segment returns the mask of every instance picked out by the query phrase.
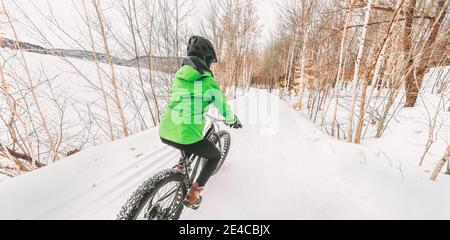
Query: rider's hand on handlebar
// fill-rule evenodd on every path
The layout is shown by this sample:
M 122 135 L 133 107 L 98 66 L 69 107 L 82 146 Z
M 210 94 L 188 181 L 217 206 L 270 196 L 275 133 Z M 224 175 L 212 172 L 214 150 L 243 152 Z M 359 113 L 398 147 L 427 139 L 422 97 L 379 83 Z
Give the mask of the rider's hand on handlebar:
M 236 115 L 235 118 L 236 119 L 235 123 L 231 124 L 225 124 L 228 126 L 232 128 L 239 129 L 243 127 L 243 126 L 237 117 Z

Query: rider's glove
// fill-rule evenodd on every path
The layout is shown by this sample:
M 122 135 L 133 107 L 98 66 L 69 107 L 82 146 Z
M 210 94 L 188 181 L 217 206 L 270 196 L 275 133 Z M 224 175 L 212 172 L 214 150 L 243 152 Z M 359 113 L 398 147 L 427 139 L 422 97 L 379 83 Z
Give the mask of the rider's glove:
M 243 127 L 243 126 L 237 117 L 236 115 L 235 117 L 236 121 L 232 124 L 229 124 L 225 123 L 226 125 L 232 128 L 239 129 Z

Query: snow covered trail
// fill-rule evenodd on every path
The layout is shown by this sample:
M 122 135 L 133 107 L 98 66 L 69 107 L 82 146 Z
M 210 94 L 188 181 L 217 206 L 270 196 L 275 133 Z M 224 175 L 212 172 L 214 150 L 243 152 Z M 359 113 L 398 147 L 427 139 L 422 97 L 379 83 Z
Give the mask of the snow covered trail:
M 191 219 L 331 219 L 365 218 L 364 213 L 344 195 L 336 171 L 337 160 L 327 153 L 328 147 L 323 143 L 319 142 L 323 137 L 313 124 L 302 115 L 298 116 L 286 103 L 280 101 L 278 97 L 262 91 L 253 91 L 237 103 L 238 116 L 245 116 L 245 111 L 251 111 L 253 115 L 264 115 L 270 119 L 259 119 L 279 126 L 275 134 L 264 134 L 260 124 L 250 124 L 244 120 L 244 128 L 240 130 L 232 130 L 231 151 L 226 163 L 216 177 L 212 178 L 205 191 L 204 196 L 205 202 L 198 211 L 186 211 L 183 217 Z M 278 111 L 274 110 L 269 114 L 257 114 L 266 111 L 268 100 L 271 107 L 276 105 Z M 248 106 L 255 106 L 259 109 L 248 109 Z
M 232 136 L 230 153 L 221 171 L 211 179 L 204 192 L 204 203 L 198 211 L 185 210 L 181 219 L 415 219 L 450 219 L 450 193 L 447 182 L 432 182 L 407 172 L 401 160 L 388 158 L 375 151 L 364 146 L 340 142 L 325 135 L 303 114 L 295 111 L 285 102 L 279 100 L 278 96 L 262 90 L 251 89 L 249 93 L 234 102 L 234 108 L 245 126 L 242 130 L 229 130 Z M 114 219 L 129 196 L 144 180 L 158 171 L 173 166 L 178 160 L 179 154 L 176 150 L 161 144 L 158 134 L 159 129 L 155 128 L 124 139 L 89 149 L 44 168 L 18 177 L 0 182 L 0 219 Z

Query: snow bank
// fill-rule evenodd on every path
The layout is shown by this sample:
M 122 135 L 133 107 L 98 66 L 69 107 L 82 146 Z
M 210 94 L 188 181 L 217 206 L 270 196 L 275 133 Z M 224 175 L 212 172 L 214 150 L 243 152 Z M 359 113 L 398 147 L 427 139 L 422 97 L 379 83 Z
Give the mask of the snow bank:
M 449 106 L 450 88 L 445 94 L 442 102 L 441 95 L 437 93 L 438 87 L 432 85 L 437 82 L 443 83 L 450 78 L 450 66 L 430 69 L 424 79 L 424 85 L 421 93 L 414 108 L 403 108 L 397 113 L 389 124 L 382 137 L 377 139 L 369 136 L 362 144 L 384 155 L 388 156 L 391 160 L 402 164 L 403 171 L 408 171 L 417 178 L 426 180 L 430 178 L 432 172 L 443 155 L 450 141 L 450 112 L 446 111 Z M 432 130 L 433 143 L 424 157 L 424 163 L 422 167 L 418 166 L 426 150 L 426 145 Z M 449 176 L 442 173 L 439 180 L 445 182 L 449 183 L 450 179 Z M 432 129 L 433 121 L 437 113 L 435 130 Z M 401 103 L 402 99 L 397 100 Z M 404 105 L 400 103 L 401 107 Z
M 443 102 L 440 93 L 438 93 L 439 86 L 433 84 L 437 82 L 443 83 L 450 78 L 450 66 L 430 69 L 424 79 L 424 84 L 420 95 L 414 108 L 404 108 L 405 92 L 401 91 L 396 98 L 387 118 L 388 124 L 381 138 L 375 138 L 379 120 L 384 113 L 384 107 L 388 93 L 384 90 L 379 92 L 380 96 L 376 97 L 378 91 L 374 89 L 374 96 L 371 100 L 367 112 L 363 132 L 362 144 L 372 150 L 394 162 L 398 162 L 402 167 L 402 171 L 409 172 L 413 175 L 425 180 L 430 178 L 432 172 L 443 155 L 450 141 L 450 112 L 446 111 L 449 106 L 450 89 L 445 90 Z M 341 89 L 337 117 L 337 121 L 340 127 L 340 138 L 343 139 L 348 127 L 348 121 L 352 100 L 352 89 Z M 323 125 L 319 128 L 325 132 L 330 132 L 334 105 L 334 100 L 329 98 L 324 106 L 325 116 L 322 120 L 322 110 L 318 115 L 317 123 Z M 419 168 L 419 163 L 426 150 L 426 146 L 436 114 L 437 112 L 436 124 L 433 134 L 433 143 L 424 157 L 424 165 Z M 298 99 L 294 96 L 288 100 L 291 105 L 297 104 Z M 439 181 L 449 181 L 449 177 L 441 173 Z M 308 94 L 304 94 L 304 104 L 306 105 Z M 371 93 L 373 89 L 370 86 L 367 93 Z M 359 100 L 355 108 L 359 110 Z M 357 121 L 353 121 L 354 129 Z
M 71 157 L 62 160 L 52 165 L 15 178 L 8 179 L 0 183 L 0 219 L 114 219 L 121 206 L 140 183 L 160 169 L 166 168 L 178 161 L 178 152 L 161 144 L 156 129 L 152 129 L 134 136 L 105 145 L 88 149 Z

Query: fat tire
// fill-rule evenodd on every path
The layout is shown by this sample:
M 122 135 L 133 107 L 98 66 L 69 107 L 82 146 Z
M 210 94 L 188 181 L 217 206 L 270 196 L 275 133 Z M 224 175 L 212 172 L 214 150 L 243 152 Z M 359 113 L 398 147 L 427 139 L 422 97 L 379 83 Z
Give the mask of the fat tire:
M 221 150 L 221 158 L 215 170 L 212 175 L 216 175 L 220 170 L 224 163 L 229 152 L 231 144 L 231 136 L 228 132 L 224 131 L 220 131 L 210 137 L 209 141 L 210 141 L 215 145 L 217 145 L 219 140 L 223 140 L 224 143 Z M 206 163 L 207 159 L 202 159 L 202 163 L 201 166 L 203 169 L 204 164 Z
M 135 220 L 146 204 L 151 198 L 162 187 L 166 184 L 173 182 L 179 182 L 181 187 L 182 195 L 177 197 L 179 197 L 181 202 L 183 200 L 187 192 L 187 188 L 184 181 L 185 179 L 185 175 L 179 172 L 174 169 L 170 169 L 159 172 L 155 175 L 144 182 L 131 196 L 122 208 L 120 212 L 117 217 L 118 220 Z M 171 218 L 164 220 L 175 220 L 179 219 L 184 207 L 182 202 L 179 207 L 176 211 Z

